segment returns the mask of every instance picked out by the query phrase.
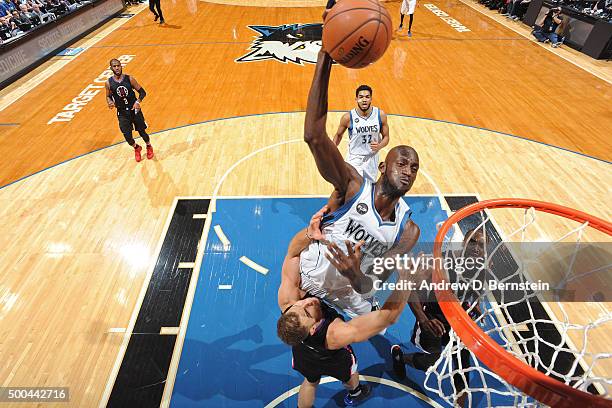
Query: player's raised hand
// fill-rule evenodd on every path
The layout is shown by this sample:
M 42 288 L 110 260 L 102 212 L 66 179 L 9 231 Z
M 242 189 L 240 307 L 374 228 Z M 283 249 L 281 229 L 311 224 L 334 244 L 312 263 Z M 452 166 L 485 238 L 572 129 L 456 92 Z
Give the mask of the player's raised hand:
M 114 109 L 115 107 L 114 101 L 113 101 L 109 99 L 107 102 L 109 110 L 110 109 Z
M 327 258 L 338 271 L 342 275 L 350 279 L 363 273 L 360 271 L 361 257 L 361 248 L 365 241 L 361 241 L 353 246 L 353 245 L 349 240 L 345 241 L 348 253 L 346 254 L 334 243 L 327 243 L 328 252 L 326 254 Z
M 329 206 L 325 205 L 318 211 L 312 216 L 309 224 L 307 228 L 307 235 L 309 239 L 326 243 L 325 235 L 323 233 L 320 228 L 322 218 L 328 211 L 328 207 Z

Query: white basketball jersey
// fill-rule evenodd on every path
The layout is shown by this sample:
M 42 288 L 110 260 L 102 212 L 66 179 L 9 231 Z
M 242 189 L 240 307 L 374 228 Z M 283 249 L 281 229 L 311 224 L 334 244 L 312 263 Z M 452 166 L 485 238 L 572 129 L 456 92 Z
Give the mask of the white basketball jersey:
M 395 222 L 383 222 L 374 205 L 374 183 L 365 177 L 360 191 L 351 199 L 333 213 L 325 216 L 322 221 L 322 230 L 328 240 L 335 243 L 346 252 L 345 240 L 355 243 L 363 240 L 361 270 L 367 274 L 376 257 L 380 257 L 398 241 L 411 214 L 410 209 L 403 199 L 399 200 L 395 208 Z M 371 311 L 371 303 L 360 294 L 354 291 L 348 279 L 342 276 L 329 261 L 326 257 L 327 249 L 325 245 L 318 242 L 312 242 L 300 255 L 300 269 L 302 281 L 302 289 L 314 295 L 322 297 L 341 308 L 350 316 L 361 315 Z
M 355 109 L 353 109 L 349 112 L 350 116 L 350 124 L 348 129 L 349 139 L 349 145 L 348 156 L 369 156 L 373 155 L 370 147 L 370 143 L 375 142 L 379 142 L 381 138 L 380 133 L 382 129 L 382 125 L 379 108 L 373 106 L 370 115 L 366 118 L 359 115 Z
M 349 149 L 346 161 L 358 170 L 360 174 L 368 176 L 373 180 L 377 180 L 378 172 L 379 157 L 378 153 L 373 153 L 370 147 L 370 143 L 375 142 L 380 142 L 381 138 L 380 133 L 382 129 L 382 123 L 379 108 L 373 106 L 370 115 L 366 118 L 359 115 L 356 109 L 353 109 L 349 112 L 350 116 L 350 124 L 348 129 L 349 139 Z

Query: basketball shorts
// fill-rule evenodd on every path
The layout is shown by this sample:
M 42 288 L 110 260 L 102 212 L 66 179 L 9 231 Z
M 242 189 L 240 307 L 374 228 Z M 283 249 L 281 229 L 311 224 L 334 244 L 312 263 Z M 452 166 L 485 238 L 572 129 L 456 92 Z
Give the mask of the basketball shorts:
M 128 111 L 130 112 L 119 114 L 118 117 L 119 125 L 120 129 L 123 134 L 131 134 L 133 129 L 137 131 L 145 130 L 147 127 L 144 116 L 141 110 L 136 113 L 132 110 Z
M 352 374 L 357 373 L 357 359 L 351 346 L 349 345 L 335 353 L 333 358 L 325 359 L 320 359 L 310 353 L 304 354 L 298 352 L 294 346 L 293 351 L 293 359 L 292 363 L 293 369 L 297 371 L 301 374 L 311 383 L 315 383 L 319 381 L 322 376 L 330 376 L 344 383 L 348 382 Z
M 415 9 L 416 5 L 416 0 L 403 0 L 400 12 L 404 15 L 410 15 L 414 14 Z
M 371 156 L 356 156 L 349 155 L 345 161 L 350 164 L 356 169 L 359 174 L 364 175 L 371 179 L 372 181 L 376 181 L 379 173 L 378 168 L 378 154 Z

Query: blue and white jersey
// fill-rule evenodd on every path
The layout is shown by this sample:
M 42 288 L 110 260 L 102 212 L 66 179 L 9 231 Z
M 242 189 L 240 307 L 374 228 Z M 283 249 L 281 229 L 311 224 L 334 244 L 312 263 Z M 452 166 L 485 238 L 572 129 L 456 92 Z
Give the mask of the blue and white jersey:
M 350 122 L 348 130 L 349 140 L 349 147 L 346 161 L 358 170 L 360 174 L 365 174 L 375 181 L 378 177 L 378 171 L 379 155 L 371 150 L 370 143 L 374 142 L 378 143 L 381 139 L 382 123 L 379 108 L 373 106 L 369 116 L 365 118 L 359 115 L 356 109 L 350 110 Z
M 374 184 L 371 180 L 364 178 L 360 191 L 352 198 L 334 212 L 324 217 L 322 221 L 322 230 L 327 240 L 335 243 L 346 252 L 345 240 L 355 243 L 363 240 L 361 270 L 367 274 L 376 257 L 380 257 L 392 247 L 401 237 L 405 224 L 409 220 L 411 212 L 404 200 L 400 199 L 395 206 L 395 222 L 383 222 L 374 205 Z M 351 317 L 371 312 L 371 302 L 352 288 L 348 279 L 341 275 L 325 256 L 327 249 L 325 245 L 319 242 L 312 242 L 300 255 L 300 269 L 302 284 L 302 289 L 316 296 L 323 297 L 343 310 Z

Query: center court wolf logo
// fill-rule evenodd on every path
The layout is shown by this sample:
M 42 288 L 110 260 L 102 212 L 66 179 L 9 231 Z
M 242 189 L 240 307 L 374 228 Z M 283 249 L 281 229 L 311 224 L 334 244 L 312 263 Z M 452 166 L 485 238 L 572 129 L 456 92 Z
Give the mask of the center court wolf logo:
M 237 62 L 247 62 L 260 61 L 272 59 L 285 63 L 290 62 L 301 65 L 305 62 L 313 64 L 316 63 L 317 54 L 321 47 L 322 41 L 322 23 L 314 23 L 312 24 L 294 24 L 275 26 L 270 26 L 250 25 L 249 28 L 255 31 L 259 34 L 250 46 L 251 51 L 247 54 L 235 60 Z

